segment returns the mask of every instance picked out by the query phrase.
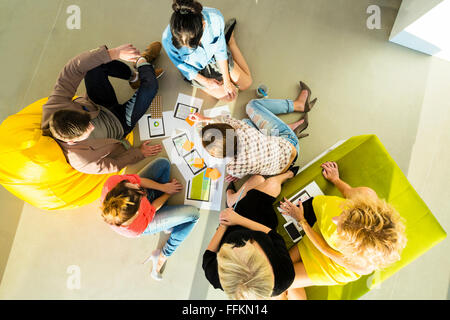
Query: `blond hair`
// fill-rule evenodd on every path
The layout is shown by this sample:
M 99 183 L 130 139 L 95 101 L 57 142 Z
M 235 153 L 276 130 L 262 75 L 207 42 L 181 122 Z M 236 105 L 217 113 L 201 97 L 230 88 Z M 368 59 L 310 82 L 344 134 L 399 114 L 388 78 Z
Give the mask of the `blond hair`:
M 384 200 L 372 197 L 366 197 L 360 196 L 346 201 L 338 226 L 335 242 L 340 252 L 344 255 L 345 259 L 363 266 L 371 267 L 375 269 L 382 269 L 399 260 L 401 256 L 401 253 L 406 244 L 405 227 L 401 217 L 397 211 Z
M 119 226 L 134 216 L 139 209 L 141 200 L 143 196 L 142 190 L 137 189 L 131 189 L 126 187 L 125 184 L 129 182 L 128 180 L 123 180 L 108 192 L 102 204 L 102 216 L 108 224 Z
M 246 241 L 244 246 L 237 250 L 233 250 L 234 244 L 224 244 L 219 251 L 217 257 L 219 279 L 223 289 L 230 299 L 237 300 L 249 300 L 266 299 L 270 297 L 272 293 L 274 285 L 274 275 L 270 263 L 265 257 L 250 241 Z

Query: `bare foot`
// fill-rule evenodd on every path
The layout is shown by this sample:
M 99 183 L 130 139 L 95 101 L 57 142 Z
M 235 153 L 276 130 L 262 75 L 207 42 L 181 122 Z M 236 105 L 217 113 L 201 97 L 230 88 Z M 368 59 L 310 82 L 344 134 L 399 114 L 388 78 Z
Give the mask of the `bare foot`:
M 308 97 L 308 91 L 306 90 L 302 90 L 300 94 L 294 102 L 294 111 L 301 112 L 303 112 L 305 108 L 305 104 Z
M 300 120 L 294 123 L 288 125 L 293 131 L 302 124 L 304 123 L 304 119 L 300 119 Z

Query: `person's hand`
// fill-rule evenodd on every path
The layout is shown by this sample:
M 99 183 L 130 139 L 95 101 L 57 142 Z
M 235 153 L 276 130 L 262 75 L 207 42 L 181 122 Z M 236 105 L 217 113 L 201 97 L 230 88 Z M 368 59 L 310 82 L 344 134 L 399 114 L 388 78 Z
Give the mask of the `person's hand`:
M 285 198 L 284 197 L 285 202 L 281 201 L 280 204 L 280 208 L 283 212 L 283 213 L 288 215 L 295 219 L 296 221 L 300 221 L 304 220 L 304 211 L 303 206 L 301 201 L 299 201 L 298 206 L 295 205 L 291 202 Z
M 196 123 L 204 121 L 211 120 L 210 118 L 204 116 L 199 113 L 192 113 L 194 114 L 189 114 L 188 118 L 192 121 Z
M 228 174 L 225 178 L 225 182 L 229 182 L 228 183 L 237 181 L 238 180 L 240 179 L 236 177 L 234 177 Z
M 181 191 L 182 191 L 183 187 L 183 185 L 175 179 L 173 179 L 169 182 L 164 184 L 163 187 L 163 192 L 168 193 L 166 194 L 172 195 Z
M 225 226 L 229 226 L 238 225 L 242 217 L 231 208 L 227 208 L 220 212 L 219 218 L 220 224 L 224 225 Z
M 326 162 L 321 165 L 322 169 L 323 167 L 322 173 L 325 178 L 331 182 L 334 183 L 339 180 L 339 171 L 337 163 L 333 162 Z
M 140 150 L 144 156 L 144 157 L 148 157 L 153 156 L 161 152 L 162 150 L 162 145 L 160 144 L 154 145 L 150 145 L 151 141 L 150 140 L 146 140 L 140 147 Z
M 219 88 L 222 84 L 223 83 L 217 80 L 218 79 L 209 78 L 205 78 L 204 85 L 207 89 L 212 90 Z
M 234 84 L 230 81 L 224 81 L 223 87 L 225 92 L 226 93 L 229 100 L 233 100 L 236 98 L 237 94 L 237 89 Z
M 137 49 L 131 44 L 125 44 L 112 49 L 109 49 L 108 51 L 112 60 L 116 60 L 120 59 L 126 61 L 132 62 L 136 61 L 136 59 L 140 57 L 140 53 L 138 49 Z

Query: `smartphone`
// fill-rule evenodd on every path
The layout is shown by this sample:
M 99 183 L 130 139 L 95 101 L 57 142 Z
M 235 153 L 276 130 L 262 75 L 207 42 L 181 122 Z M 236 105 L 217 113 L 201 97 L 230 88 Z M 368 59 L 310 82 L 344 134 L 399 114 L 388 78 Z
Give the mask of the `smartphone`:
M 283 225 L 288 234 L 294 243 L 297 242 L 302 239 L 302 238 L 305 234 L 304 230 L 299 226 L 298 226 L 297 222 L 291 221 L 289 221 Z

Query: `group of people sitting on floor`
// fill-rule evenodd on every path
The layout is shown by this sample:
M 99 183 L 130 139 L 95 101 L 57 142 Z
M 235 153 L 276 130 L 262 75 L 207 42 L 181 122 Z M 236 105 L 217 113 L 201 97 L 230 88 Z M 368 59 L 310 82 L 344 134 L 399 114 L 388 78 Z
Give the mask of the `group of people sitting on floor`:
M 227 175 L 226 208 L 219 215 L 220 223 L 203 256 L 203 267 L 206 277 L 215 288 L 220 288 L 232 299 L 306 299 L 305 286 L 345 284 L 397 261 L 406 242 L 404 226 L 399 215 L 393 207 L 378 197 L 374 190 L 366 187 L 352 187 L 340 179 L 338 165 L 334 162 L 322 163 L 323 176 L 338 188 L 343 197 L 319 196 L 297 206 L 285 199 L 280 204 L 281 210 L 295 219 L 307 235 L 289 250 L 277 231 L 278 219 L 272 205 L 281 192 L 282 184 L 296 175 L 299 169 L 295 164 L 300 154 L 299 140 L 308 125 L 308 115 L 318 99 L 311 100 L 312 91 L 302 80 L 299 84 L 299 95 L 294 99 L 265 99 L 251 100 L 246 107 L 248 118 L 240 120 L 227 116 L 209 118 L 196 113 L 190 116 L 202 138 L 204 148 L 213 157 L 225 159 Z M 78 171 L 89 174 L 115 173 L 146 158 L 158 155 L 163 146 L 145 141 L 138 147 L 131 146 L 126 138 L 149 107 L 158 90 L 158 79 L 165 71 L 153 65 L 162 47 L 185 80 L 215 98 L 230 101 L 236 98 L 238 90 L 247 90 L 252 84 L 251 72 L 234 38 L 235 18 L 225 22 L 220 10 L 204 7 L 195 0 L 173 0 L 171 21 L 162 35 L 162 42 L 152 42 L 142 54 L 131 43 L 110 49 L 105 45 L 76 56 L 65 65 L 47 102 L 43 107 L 42 126 L 43 134 L 52 137 L 60 146 L 69 164 Z M 153 263 L 151 275 L 154 280 L 162 280 L 162 268 L 167 260 L 190 233 L 199 218 L 199 210 L 193 206 L 165 204 L 169 198 L 183 189 L 183 185 L 171 177 L 169 160 L 159 157 L 150 163 L 141 174 L 114 175 L 105 182 L 101 198 L 103 219 L 118 233 L 127 237 L 138 237 L 163 231 L 171 234 L 162 249 L 155 250 L 149 258 Z M 125 79 L 136 92 L 126 103 L 119 103 L 108 77 Z M 292 124 L 285 124 L 277 115 L 297 112 L 302 117 Z M 73 99 L 83 78 L 87 95 Z M 237 191 L 233 182 L 249 177 Z M 120 60 L 133 63 L 132 68 Z

